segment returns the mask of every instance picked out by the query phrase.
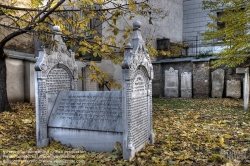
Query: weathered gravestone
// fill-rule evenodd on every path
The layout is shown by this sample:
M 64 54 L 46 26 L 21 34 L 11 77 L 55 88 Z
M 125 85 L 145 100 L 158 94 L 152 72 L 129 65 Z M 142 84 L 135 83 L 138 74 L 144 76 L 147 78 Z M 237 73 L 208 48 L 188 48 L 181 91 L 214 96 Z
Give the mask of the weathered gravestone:
M 244 97 L 243 95 L 244 99 L 244 110 L 248 110 L 249 100 L 249 70 L 248 66 L 245 70 L 244 85 L 243 83 L 244 93 Z
M 164 94 L 165 92 L 165 97 L 178 97 L 179 95 L 179 91 L 178 74 L 178 70 L 174 70 L 171 66 L 169 70 L 165 70 L 165 89 Z
M 237 98 L 237 99 L 241 97 L 241 82 L 238 80 L 227 80 L 226 96 L 228 97 Z
M 192 98 L 192 73 L 190 72 L 183 72 L 181 75 L 181 97 L 186 98 Z
M 118 141 L 122 144 L 123 152 L 123 158 L 128 159 L 134 157 L 135 153 L 141 149 L 148 142 L 154 143 L 154 136 L 152 126 L 152 88 L 153 68 L 144 42 L 142 38 L 140 28 L 141 24 L 138 21 L 133 24 L 134 28 L 133 37 L 133 44 L 128 44 L 125 50 L 125 58 L 122 64 L 123 72 L 123 76 L 122 91 L 107 91 L 103 92 L 91 91 L 60 91 L 57 95 L 56 101 L 52 104 L 53 108 L 51 113 L 44 113 L 44 110 L 48 110 L 47 97 L 46 93 L 42 95 L 38 94 L 36 97 L 37 104 L 43 102 L 43 107 L 37 107 L 37 137 L 38 135 L 37 144 L 39 146 L 48 145 L 49 141 L 48 138 L 52 138 L 57 141 L 75 147 L 84 146 L 87 151 L 111 151 Z M 42 63 L 46 55 L 45 51 L 43 56 L 42 51 L 39 58 Z M 43 84 L 43 88 L 48 89 L 47 84 Z M 60 82 L 56 87 L 61 87 Z M 60 68 L 61 65 L 54 65 L 56 66 Z M 74 83 L 74 79 L 70 82 Z M 36 88 L 42 87 L 38 85 Z M 74 86 L 70 86 L 72 90 Z M 76 69 L 71 72 L 74 73 Z M 41 126 L 41 121 L 43 122 Z M 41 134 L 41 129 L 43 129 Z
M 43 48 L 39 50 L 39 56 L 37 61 L 35 65 L 35 87 L 36 109 L 36 132 L 37 146 L 47 146 L 49 143 L 49 138 L 47 134 L 47 130 L 48 120 L 52 110 L 54 103 L 59 91 L 66 90 L 76 90 L 76 85 L 78 76 L 77 69 L 78 69 L 74 58 L 74 52 L 68 51 L 65 44 L 62 40 L 60 30 L 58 26 L 53 26 L 53 38 L 56 42 L 56 46 L 51 49 Z
M 218 69 L 216 70 L 211 73 L 212 77 L 212 97 L 215 98 L 222 98 L 224 86 L 224 81 L 225 73 L 223 69 Z

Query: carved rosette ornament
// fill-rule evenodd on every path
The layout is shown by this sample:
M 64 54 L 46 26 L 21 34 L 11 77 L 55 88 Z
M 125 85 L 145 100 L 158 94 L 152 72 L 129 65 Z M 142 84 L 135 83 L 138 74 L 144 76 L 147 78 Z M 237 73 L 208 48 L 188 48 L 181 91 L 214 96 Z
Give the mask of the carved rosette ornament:
M 129 42 L 125 48 L 124 56 L 124 60 L 122 64 L 123 82 L 123 87 L 122 91 L 123 95 L 123 122 L 124 126 L 123 133 L 123 159 L 129 159 L 130 157 L 134 157 L 135 153 L 139 151 L 147 142 L 154 143 L 154 136 L 152 128 L 152 90 L 153 68 L 148 51 L 142 38 L 141 33 L 141 24 L 138 20 L 133 23 L 133 31 L 132 46 Z
M 47 137 L 47 128 L 48 118 L 52 109 L 51 102 L 52 104 L 55 100 L 59 91 L 66 90 L 77 90 L 76 84 L 78 77 L 77 65 L 74 58 L 75 58 L 74 53 L 70 49 L 68 52 L 66 44 L 63 41 L 60 30 L 59 26 L 54 26 L 53 29 L 53 38 L 52 38 L 54 45 L 52 45 L 48 48 L 42 47 L 39 51 L 39 56 L 37 61 L 35 64 L 35 79 L 36 109 L 36 113 L 37 121 L 36 119 L 37 135 L 37 146 L 48 146 L 49 140 Z M 62 85 L 58 86 L 59 82 Z

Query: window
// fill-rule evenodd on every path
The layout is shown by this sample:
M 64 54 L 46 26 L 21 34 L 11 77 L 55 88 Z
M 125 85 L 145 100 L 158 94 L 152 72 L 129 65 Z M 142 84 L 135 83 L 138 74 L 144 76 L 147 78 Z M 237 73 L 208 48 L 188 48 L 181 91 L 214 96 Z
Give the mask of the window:
M 63 18 L 69 20 L 67 21 L 69 22 L 64 25 L 66 29 L 70 32 L 74 33 L 74 31 L 79 33 L 80 28 L 79 25 L 73 28 L 71 25 L 72 24 L 71 20 L 75 21 L 79 21 L 80 19 L 85 17 L 85 14 L 81 11 L 66 11 L 68 12 L 64 12 L 63 17 Z M 89 33 L 89 29 L 90 31 L 92 27 L 92 20 L 89 21 L 91 22 L 87 24 L 85 28 L 86 29 L 87 29 L 84 33 L 86 37 L 91 37 L 93 36 Z
M 225 28 L 226 24 L 227 23 L 223 22 L 218 21 L 217 24 L 219 30 Z M 220 18 L 222 17 L 223 13 L 224 12 L 217 12 L 217 17 Z
M 237 14 L 239 14 L 243 12 L 245 12 L 245 8 L 241 8 L 239 9 L 231 10 L 226 12 L 222 11 L 216 12 L 217 16 L 217 17 L 219 20 L 217 21 L 217 25 L 218 29 L 216 30 L 221 30 L 225 28 L 227 25 L 231 26 L 231 24 L 235 24 L 236 21 L 237 23 L 237 19 L 241 17 Z M 245 29 L 243 26 L 243 30 L 241 27 L 241 29 L 237 29 L 234 33 L 235 36 L 242 35 L 246 34 L 245 33 Z M 226 22 L 220 21 L 224 14 L 225 17 L 225 15 L 228 16 L 227 20 L 228 20 L 226 24 Z M 226 34 L 222 34 L 218 39 L 218 42 L 222 42 L 222 41 Z M 232 15 L 232 17 L 229 16 Z

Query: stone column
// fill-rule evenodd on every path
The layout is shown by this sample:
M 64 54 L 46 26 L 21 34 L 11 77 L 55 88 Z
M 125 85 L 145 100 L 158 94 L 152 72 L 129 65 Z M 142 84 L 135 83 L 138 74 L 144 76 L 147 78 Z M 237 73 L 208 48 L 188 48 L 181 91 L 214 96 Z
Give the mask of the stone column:
M 245 70 L 245 75 L 243 87 L 244 89 L 244 110 L 248 110 L 249 100 L 249 69 L 248 66 Z

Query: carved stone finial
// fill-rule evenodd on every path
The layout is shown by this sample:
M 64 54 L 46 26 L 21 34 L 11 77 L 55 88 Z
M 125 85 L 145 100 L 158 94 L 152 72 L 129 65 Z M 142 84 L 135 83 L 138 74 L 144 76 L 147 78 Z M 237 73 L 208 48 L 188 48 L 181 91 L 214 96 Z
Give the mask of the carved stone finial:
M 132 47 L 131 43 L 128 43 L 125 48 L 129 48 L 127 49 L 131 48 L 132 48 Z
M 135 29 L 139 29 L 141 26 L 141 22 L 137 20 L 138 21 L 134 21 L 133 24 L 133 28 Z
M 53 32 L 60 32 L 61 31 L 59 26 L 55 25 L 57 26 L 53 26 Z

